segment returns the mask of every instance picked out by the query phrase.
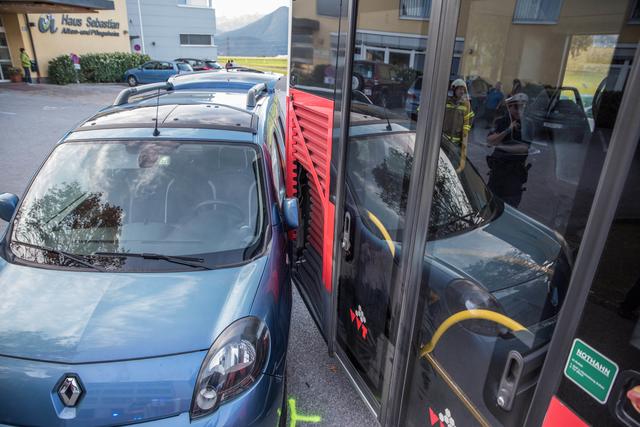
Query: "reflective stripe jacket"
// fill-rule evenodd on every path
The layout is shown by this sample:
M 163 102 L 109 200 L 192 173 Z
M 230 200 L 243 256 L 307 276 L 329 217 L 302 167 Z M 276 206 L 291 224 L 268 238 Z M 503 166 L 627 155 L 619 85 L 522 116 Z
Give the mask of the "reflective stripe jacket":
M 31 61 L 29 56 L 26 52 L 22 52 L 20 55 L 21 65 L 22 63 L 23 68 L 30 68 L 31 66 Z
M 471 129 L 471 120 L 474 116 L 474 113 L 471 108 L 469 101 L 465 99 L 457 99 L 453 97 L 449 97 L 447 100 L 443 128 L 443 132 L 454 142 L 460 142 L 467 137 L 468 134 Z

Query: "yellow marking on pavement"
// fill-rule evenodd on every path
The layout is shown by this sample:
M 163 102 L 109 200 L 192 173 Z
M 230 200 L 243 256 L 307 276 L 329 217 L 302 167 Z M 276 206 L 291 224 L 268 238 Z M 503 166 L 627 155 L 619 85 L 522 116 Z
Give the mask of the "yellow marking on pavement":
M 305 423 L 320 423 L 322 420 L 321 416 L 317 415 L 303 415 L 298 413 L 296 407 L 296 400 L 293 398 L 289 398 L 288 401 L 289 409 L 288 413 L 290 421 L 289 423 L 289 427 L 296 427 L 298 422 Z M 280 409 L 278 409 L 278 414 L 281 415 Z

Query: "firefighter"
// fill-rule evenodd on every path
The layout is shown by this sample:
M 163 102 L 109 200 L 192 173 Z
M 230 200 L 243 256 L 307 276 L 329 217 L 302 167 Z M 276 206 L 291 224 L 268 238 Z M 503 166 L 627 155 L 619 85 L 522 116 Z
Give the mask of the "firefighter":
M 443 133 L 446 138 L 459 148 L 460 156 L 460 163 L 456 172 L 461 172 L 464 168 L 466 161 L 466 157 L 468 140 L 468 136 L 471 129 L 471 122 L 474 116 L 470 103 L 466 83 L 461 79 L 455 79 L 451 85 L 451 95 L 447 100 L 443 126 Z

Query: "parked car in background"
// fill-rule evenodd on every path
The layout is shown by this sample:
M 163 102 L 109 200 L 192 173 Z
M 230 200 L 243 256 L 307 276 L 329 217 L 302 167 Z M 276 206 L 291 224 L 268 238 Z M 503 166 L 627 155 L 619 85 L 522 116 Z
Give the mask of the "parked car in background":
M 141 84 L 162 82 L 168 80 L 171 76 L 182 73 L 195 71 L 188 63 L 175 61 L 149 61 L 136 68 L 133 68 L 126 71 L 124 75 L 124 79 L 131 87 Z
M 220 70 L 225 68 L 216 61 L 210 60 L 204 60 L 205 63 L 209 70 Z
M 553 143 L 566 142 L 581 143 L 591 135 L 591 127 L 583 103 L 581 95 L 576 87 L 547 87 L 540 91 L 535 98 L 531 99 L 528 105 L 523 118 L 523 128 L 526 134 L 527 140 Z
M 362 91 L 367 96 L 377 105 L 387 108 L 403 105 L 406 91 L 407 89 L 406 84 L 398 74 L 396 68 L 392 65 L 378 62 L 362 60 L 356 60 L 353 65 L 352 86 L 352 90 Z
M 178 62 L 183 62 L 187 63 L 192 67 L 194 71 L 199 71 L 208 70 L 209 66 L 207 65 L 206 60 L 204 60 L 193 58 L 178 58 L 174 60 Z
M 418 76 L 408 89 L 406 96 L 405 105 L 405 111 L 410 119 L 417 120 L 418 108 L 420 104 L 420 100 L 422 83 L 422 76 Z
M 0 194 L 0 219 L 10 222 L 0 238 L 0 397 L 0 419 L 0 424 L 42 426 L 108 426 L 140 423 L 146 426 L 282 426 L 286 424 L 286 359 L 292 302 L 287 231 L 298 227 L 298 200 L 285 198 L 280 146 L 284 144 L 278 96 L 273 87 L 281 76 L 244 73 L 230 81 L 227 74 L 211 72 L 176 76 L 169 82 L 123 90 L 112 105 L 69 132 L 54 148 L 20 201 L 14 194 Z M 156 130 L 150 117 L 158 117 Z

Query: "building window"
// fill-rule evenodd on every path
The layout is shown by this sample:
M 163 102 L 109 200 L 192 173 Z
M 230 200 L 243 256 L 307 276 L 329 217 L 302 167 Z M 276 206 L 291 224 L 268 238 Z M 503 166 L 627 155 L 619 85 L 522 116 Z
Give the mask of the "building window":
M 318 0 L 316 4 L 317 12 L 318 15 L 333 17 L 340 17 L 340 6 L 341 4 L 339 0 Z
M 553 24 L 557 23 L 562 6 L 563 0 L 518 0 L 516 4 L 513 20 L 514 23 L 523 23 L 528 24 L 532 23 Z
M 640 24 L 640 0 L 635 0 L 633 3 L 629 19 L 629 23 L 634 24 Z
M 429 19 L 430 15 L 431 4 L 431 0 L 400 0 L 400 18 L 425 19 Z
M 178 0 L 178 5 L 183 6 L 195 7 L 206 8 L 213 8 L 212 1 L 213 0 Z
M 201 46 L 212 46 L 212 36 L 208 34 L 180 34 L 180 45 Z

